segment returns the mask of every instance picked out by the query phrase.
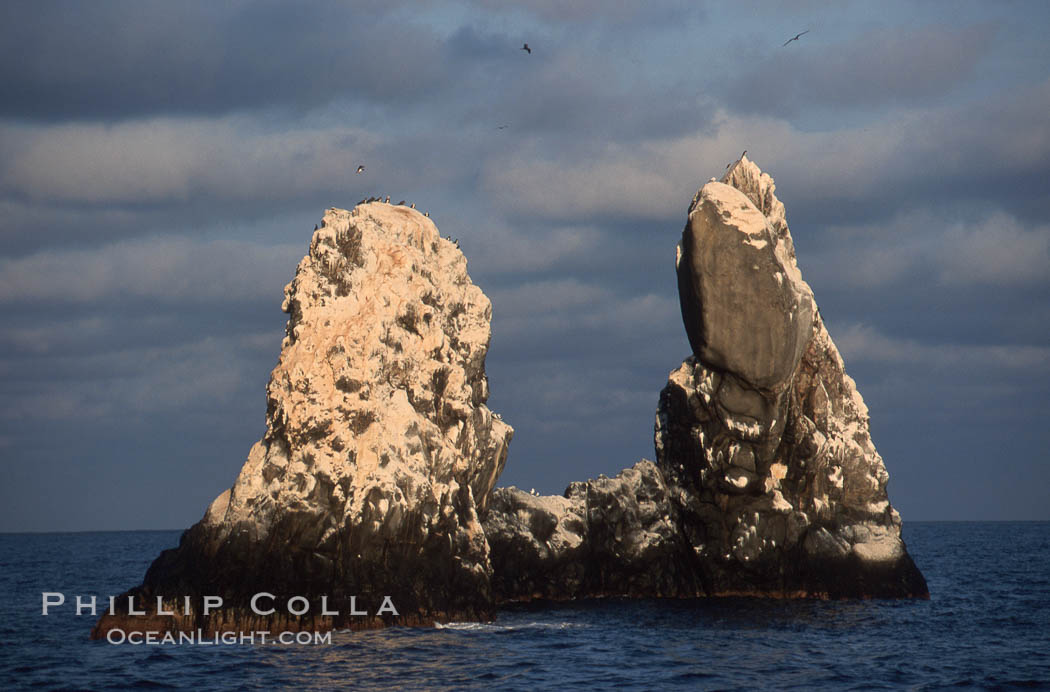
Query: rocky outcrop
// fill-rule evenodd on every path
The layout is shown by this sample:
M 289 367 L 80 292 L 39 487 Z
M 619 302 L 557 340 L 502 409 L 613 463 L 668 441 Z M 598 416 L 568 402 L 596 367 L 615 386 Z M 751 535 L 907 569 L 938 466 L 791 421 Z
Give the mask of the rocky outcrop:
M 886 490 L 888 475 L 869 435 L 868 411 L 822 321 L 808 285 L 801 278 L 784 212 L 771 178 L 744 157 L 722 179 L 704 184 L 692 202 L 676 260 L 682 315 L 693 354 L 671 374 L 659 400 L 655 429 L 656 463 L 644 461 L 614 478 L 570 484 L 563 499 L 534 497 L 513 489 L 497 490 L 484 525 L 491 547 L 497 597 L 511 600 L 615 595 L 650 596 L 750 595 L 776 597 L 928 597 L 927 587 L 900 539 L 900 516 L 890 505 Z
M 178 548 L 163 552 L 148 570 L 143 584 L 117 600 L 118 614 L 103 616 L 93 633 L 98 638 L 112 628 L 196 631 L 306 630 L 431 621 L 436 618 L 484 618 L 492 613 L 490 552 L 479 519 L 504 464 L 513 430 L 485 406 L 488 392 L 484 363 L 490 337 L 491 304 L 467 274 L 467 262 L 455 244 L 442 238 L 430 219 L 407 207 L 368 202 L 348 211 L 329 208 L 286 292 L 283 308 L 289 315 L 280 357 L 267 386 L 267 430 L 252 450 L 233 486 L 214 500 L 202 520 L 183 535 Z M 204 596 L 222 597 L 223 607 L 204 613 Z M 127 595 L 136 609 L 145 608 L 146 616 L 128 615 Z M 251 597 L 267 593 L 252 610 Z
M 664 475 L 653 461 L 644 460 L 614 477 L 572 483 L 563 496 L 538 496 L 513 487 L 495 489 L 485 524 L 494 568 L 493 589 L 502 600 L 561 599 L 608 596 L 657 596 L 700 595 L 704 593 L 687 546 L 680 535 L 678 506 L 673 495 L 679 490 L 669 485 Z
M 490 336 L 491 303 L 467 276 L 465 258 L 428 219 L 409 208 L 374 202 L 327 212 L 286 292 L 287 334 L 267 389 L 267 427 L 231 488 L 215 499 L 200 522 L 153 562 L 141 585 L 121 596 L 92 632 L 100 638 L 112 630 L 178 632 L 296 631 L 489 618 L 501 601 L 609 596 L 928 597 L 926 584 L 901 542 L 901 523 L 887 496 L 888 473 L 870 438 L 867 409 L 843 364 L 796 264 L 791 236 L 772 179 L 744 157 L 719 180 L 704 184 L 692 202 L 676 261 L 683 321 L 693 353 L 671 373 L 656 410 L 655 461 L 644 460 L 615 476 L 571 484 L 562 497 L 542 497 L 512 488 L 492 489 L 506 461 L 512 430 L 485 406 L 488 394 L 484 363 Z

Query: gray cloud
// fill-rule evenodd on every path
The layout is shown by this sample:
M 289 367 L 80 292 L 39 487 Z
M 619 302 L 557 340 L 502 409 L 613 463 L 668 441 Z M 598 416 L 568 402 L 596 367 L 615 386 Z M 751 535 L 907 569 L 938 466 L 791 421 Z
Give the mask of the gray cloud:
M 198 408 L 214 410 L 249 392 L 247 385 L 254 380 L 246 366 L 249 362 L 248 356 L 271 350 L 280 343 L 274 334 L 242 334 L 234 337 L 222 338 L 208 336 L 198 340 L 175 345 L 128 348 L 117 347 L 91 354 L 59 355 L 44 360 L 18 361 L 8 358 L 0 362 L 0 368 L 10 373 L 14 367 L 35 369 L 37 375 L 33 382 L 14 377 L 8 395 L 0 407 L 0 419 L 8 423 L 30 420 L 126 420 L 130 417 L 162 413 L 186 412 Z M 44 373 L 57 370 L 90 373 L 85 377 L 48 378 Z M 7 331 L 0 338 L 20 337 Z
M 804 262 L 813 269 L 811 276 L 819 282 L 872 290 L 893 288 L 903 281 L 914 282 L 933 279 L 942 286 L 950 288 L 963 286 L 1012 287 L 1050 286 L 1050 225 L 1026 226 L 1013 216 L 999 211 L 965 222 L 923 211 L 901 214 L 881 223 L 830 227 L 822 235 L 819 251 Z
M 651 293 L 639 295 L 633 292 L 615 292 L 606 281 L 589 283 L 572 278 L 564 278 L 519 284 L 511 288 L 490 290 L 494 304 L 499 304 L 502 316 L 493 328 L 496 336 L 509 342 L 507 352 L 521 354 L 527 358 L 540 354 L 559 355 L 566 360 L 587 360 L 602 352 L 629 352 L 632 347 L 658 337 L 676 336 L 681 331 L 675 323 L 679 309 L 676 297 Z
M 315 2 L 293 5 L 277 2 L 228 3 L 115 0 L 89 5 L 61 0 L 3 4 L 0 14 L 0 116 L 27 119 L 121 118 L 157 114 L 220 114 L 242 109 L 281 105 L 299 110 L 331 102 L 344 94 L 379 103 L 423 102 L 455 75 L 442 41 L 430 30 L 398 14 L 396 5 L 373 2 Z
M 818 49 L 809 43 L 794 42 L 771 51 L 730 83 L 727 95 L 730 104 L 739 110 L 783 115 L 820 106 L 852 108 L 928 102 L 967 82 L 979 60 L 987 54 L 1000 29 L 993 24 L 985 22 L 960 28 L 935 26 L 920 27 L 890 26 L 847 37 Z
M 944 256 L 939 278 L 943 283 L 952 284 L 978 283 L 987 284 L 1014 284 L 1039 283 L 1050 284 L 1050 224 L 1028 229 L 1006 214 L 997 214 L 974 226 L 956 224 L 948 231 L 944 240 Z
M 578 267 L 598 253 L 605 235 L 601 230 L 593 226 L 558 226 L 537 228 L 528 233 L 524 233 L 509 226 L 503 221 L 492 221 L 480 225 L 472 240 L 470 261 L 472 269 L 477 268 L 486 275 L 534 274 L 571 266 Z
M 567 23 L 572 25 L 585 24 L 599 24 L 619 27 L 628 26 L 636 28 L 641 27 L 665 26 L 669 22 L 681 22 L 691 19 L 703 19 L 707 13 L 701 4 L 687 0 L 665 0 L 640 4 L 625 2 L 609 2 L 605 0 L 580 0 L 568 3 L 557 0 L 530 0 L 526 2 L 510 4 L 496 0 L 472 0 L 474 4 L 488 12 L 501 13 L 518 12 L 529 15 L 545 23 L 556 25 Z
M 175 237 L 127 241 L 87 250 L 48 250 L 17 259 L 0 259 L 0 303 L 42 302 L 76 304 L 105 302 L 111 305 L 130 299 L 143 299 L 170 304 L 256 300 L 266 297 L 279 305 L 280 289 L 291 277 L 291 269 L 305 253 L 305 245 L 263 245 L 231 240 L 198 241 Z
M 308 190 L 339 188 L 351 179 L 358 160 L 368 160 L 379 139 L 369 133 L 350 128 L 296 129 L 267 132 L 241 117 L 212 120 L 161 119 L 132 121 L 112 126 L 89 124 L 2 128 L 6 163 L 0 171 L 0 187 L 11 197 L 56 203 L 143 205 L 205 199 L 217 200 L 295 198 Z
M 1029 345 L 991 345 L 944 343 L 925 343 L 915 339 L 887 336 L 874 327 L 863 324 L 852 324 L 837 332 L 836 342 L 847 362 L 854 363 L 868 362 L 889 365 L 904 364 L 951 371 L 981 369 L 1007 369 L 1031 375 L 1050 375 L 1050 347 Z

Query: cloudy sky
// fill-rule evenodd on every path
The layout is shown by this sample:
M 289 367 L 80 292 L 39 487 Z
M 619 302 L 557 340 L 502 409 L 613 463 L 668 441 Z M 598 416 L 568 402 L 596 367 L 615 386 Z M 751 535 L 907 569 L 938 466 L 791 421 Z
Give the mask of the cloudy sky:
M 677 304 L 673 254 L 693 193 L 743 151 L 774 178 L 796 242 L 800 266 L 871 412 L 873 436 L 891 474 L 890 499 L 908 519 L 1050 519 L 1050 43 L 1050 4 L 1043 2 L 661 2 L 463 0 L 459 2 L 37 2 L 0 3 L 0 307 L 0 531 L 183 528 L 199 519 L 210 500 L 229 485 L 264 428 L 264 388 L 283 336 L 282 291 L 326 206 L 348 207 L 373 193 L 414 201 L 463 246 L 472 276 L 494 303 L 490 405 L 517 429 L 502 482 L 559 494 L 569 481 L 615 472 L 652 453 L 652 427 L 658 392 L 689 350 Z

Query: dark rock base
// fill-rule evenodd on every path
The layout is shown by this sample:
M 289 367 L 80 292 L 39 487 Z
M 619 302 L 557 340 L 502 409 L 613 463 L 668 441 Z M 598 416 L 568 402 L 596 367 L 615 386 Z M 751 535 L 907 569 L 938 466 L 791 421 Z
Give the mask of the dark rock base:
M 103 639 L 111 629 L 128 632 L 198 632 L 208 636 L 216 633 L 264 631 L 272 633 L 344 629 L 359 630 L 395 626 L 431 625 L 436 621 L 492 619 L 495 611 L 487 572 L 456 561 L 448 554 L 453 548 L 448 537 L 433 536 L 420 546 L 373 540 L 362 546 L 349 540 L 334 541 L 334 545 L 355 546 L 342 551 L 304 551 L 286 539 L 284 552 L 273 549 L 282 542 L 276 535 L 261 543 L 238 533 L 215 545 L 213 531 L 199 524 L 184 533 L 178 548 L 163 551 L 147 571 L 143 584 L 116 598 L 115 614 L 105 613 L 90 634 L 95 639 Z M 205 597 L 222 597 L 222 605 L 204 613 Z M 129 597 L 136 611 L 146 611 L 145 615 L 129 614 Z M 251 608 L 255 595 L 264 594 L 256 605 L 261 614 Z M 158 596 L 164 612 L 158 615 Z
M 705 505 L 679 486 L 669 485 L 654 462 L 644 461 L 614 477 L 571 484 L 564 497 L 540 497 L 512 488 L 496 489 L 484 524 L 490 545 L 493 595 L 497 602 L 550 601 L 610 597 L 694 598 L 732 596 L 831 599 L 858 598 L 929 598 L 926 582 L 906 551 L 896 559 L 878 561 L 864 560 L 854 553 L 830 556 L 806 554 L 806 530 L 794 545 L 783 547 L 755 560 L 741 561 L 730 554 L 721 531 L 715 532 L 699 511 Z M 815 526 L 808 529 L 818 533 L 825 527 Z M 707 546 L 700 552 L 695 545 Z

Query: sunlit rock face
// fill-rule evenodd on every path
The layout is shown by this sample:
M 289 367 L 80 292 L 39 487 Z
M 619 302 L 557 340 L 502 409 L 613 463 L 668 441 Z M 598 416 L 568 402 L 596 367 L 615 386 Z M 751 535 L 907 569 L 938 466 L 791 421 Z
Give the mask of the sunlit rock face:
M 621 595 L 681 596 L 746 595 L 777 597 L 927 597 L 927 587 L 900 539 L 900 517 L 890 505 L 886 490 L 888 475 L 869 435 L 868 411 L 823 324 L 809 288 L 800 275 L 782 204 L 776 199 L 774 181 L 744 157 L 719 181 L 707 182 L 693 199 L 675 260 L 683 319 L 693 352 L 672 374 L 660 395 L 655 428 L 656 463 L 643 462 L 611 479 L 572 484 L 563 498 L 530 498 L 515 490 L 498 490 L 485 524 L 491 546 L 498 596 L 511 599 Z M 542 581 L 548 571 L 556 583 Z
M 283 308 L 289 315 L 280 355 L 267 387 L 267 429 L 252 449 L 234 484 L 211 504 L 202 520 L 184 534 L 177 549 L 166 551 L 152 564 L 142 585 L 131 592 L 153 605 L 156 597 L 177 599 L 181 611 L 183 596 L 222 595 L 223 611 L 206 617 L 196 606 L 191 613 L 147 618 L 170 630 L 321 629 L 485 617 L 493 612 L 488 545 L 478 518 L 505 463 L 513 429 L 487 408 L 488 387 L 484 364 L 490 337 L 491 303 L 467 275 L 467 261 L 454 243 L 442 238 L 430 219 L 408 207 L 369 202 L 351 210 L 329 209 L 285 293 Z M 250 609 L 250 597 L 261 591 L 275 595 L 276 614 L 261 617 Z M 305 596 L 311 605 L 308 616 L 291 616 L 283 606 L 290 596 Z M 120 615 L 101 619 L 94 634 L 143 621 Z M 321 596 L 339 615 L 323 615 Z

